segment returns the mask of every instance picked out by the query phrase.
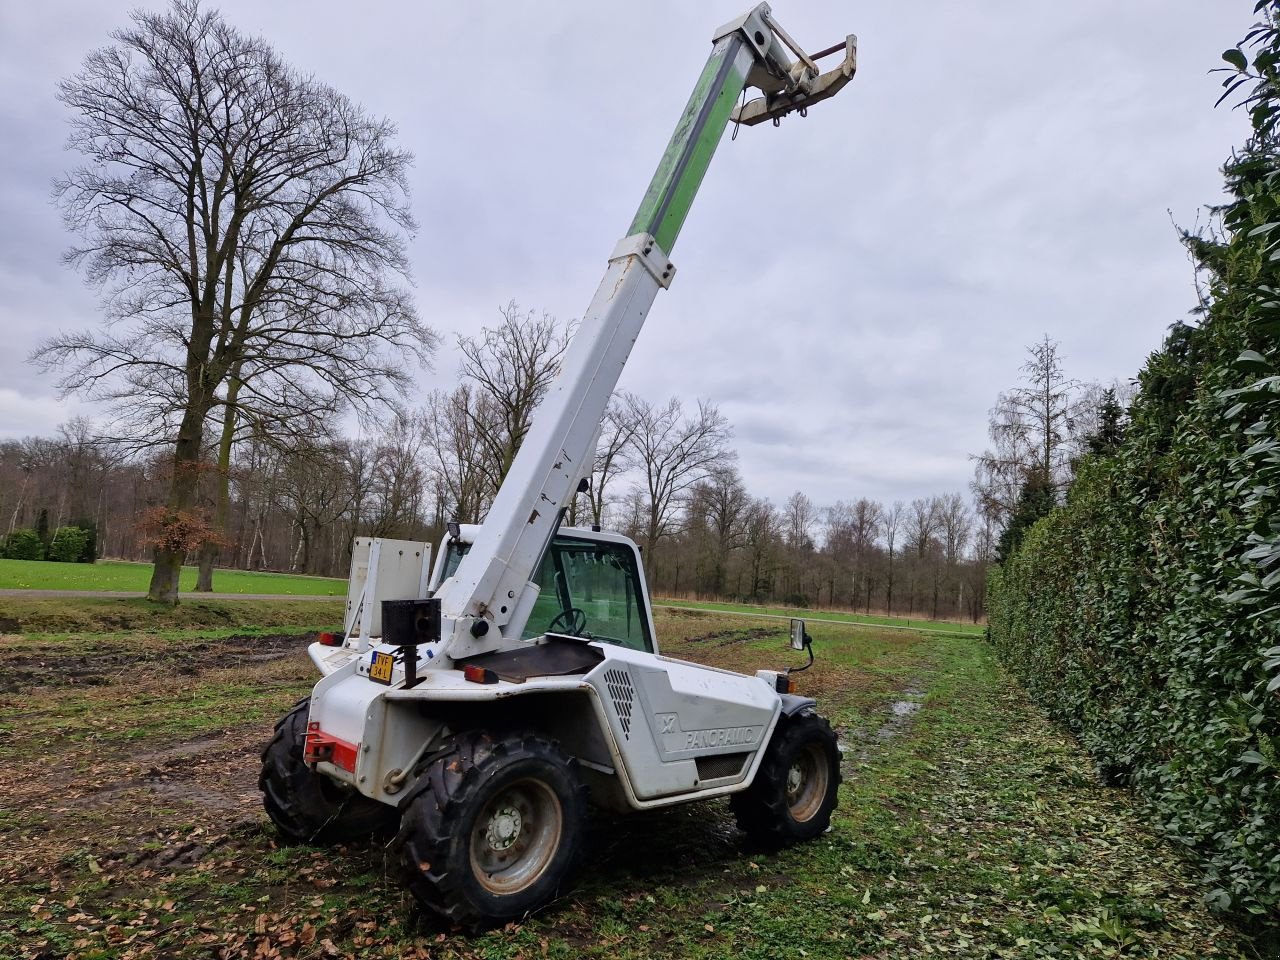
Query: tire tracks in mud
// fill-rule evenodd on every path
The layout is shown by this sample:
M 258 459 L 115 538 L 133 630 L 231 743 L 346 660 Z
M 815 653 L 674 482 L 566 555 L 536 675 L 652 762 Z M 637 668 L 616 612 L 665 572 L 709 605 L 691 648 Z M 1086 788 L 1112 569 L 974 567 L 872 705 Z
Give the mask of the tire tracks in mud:
M 747 629 L 728 629 L 688 638 L 684 642 L 692 644 L 700 644 L 709 643 L 717 647 L 728 647 L 774 636 L 780 632 L 777 628 L 758 627 Z

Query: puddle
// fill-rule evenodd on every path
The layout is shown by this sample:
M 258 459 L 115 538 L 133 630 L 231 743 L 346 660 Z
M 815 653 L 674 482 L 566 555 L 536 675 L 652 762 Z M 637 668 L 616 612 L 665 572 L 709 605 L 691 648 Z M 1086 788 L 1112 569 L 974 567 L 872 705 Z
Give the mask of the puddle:
M 891 702 L 889 706 L 889 717 L 878 728 L 871 730 L 866 728 L 844 729 L 838 731 L 844 755 L 844 772 L 846 777 L 855 776 L 858 767 L 869 762 L 876 748 L 899 734 L 924 705 L 919 699 L 902 699 Z M 902 696 L 912 698 L 922 697 L 924 692 L 911 688 L 900 691 Z

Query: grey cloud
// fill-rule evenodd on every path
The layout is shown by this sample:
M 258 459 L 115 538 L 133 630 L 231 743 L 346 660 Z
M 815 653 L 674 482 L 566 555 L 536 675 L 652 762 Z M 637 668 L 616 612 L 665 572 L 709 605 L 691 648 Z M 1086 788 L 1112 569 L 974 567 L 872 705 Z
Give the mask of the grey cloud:
M 1242 115 L 1212 108 L 1218 81 L 1207 72 L 1250 23 L 1250 4 L 1144 0 L 1037 5 L 1001 0 L 974 6 L 776 2 L 775 13 L 799 40 L 824 45 L 849 30 L 860 34 L 860 75 L 839 98 L 800 118 L 726 137 L 674 254 L 677 282 L 655 305 L 621 385 L 651 397 L 711 398 L 733 419 L 748 488 L 779 502 L 799 487 L 820 503 L 863 495 L 892 500 L 966 488 L 996 393 L 1014 383 L 1026 344 L 1047 333 L 1061 340 L 1070 374 L 1083 379 L 1129 377 L 1193 301 L 1189 271 L 1166 212 L 1185 224 L 1221 195 L 1217 168 L 1246 129 Z M 220 2 L 227 19 L 272 41 L 287 59 L 398 123 L 403 142 L 418 154 L 412 191 L 421 228 L 411 250 L 419 309 L 444 334 L 475 332 L 510 298 L 568 319 L 586 307 L 614 242 L 624 231 L 707 52 L 709 32 L 749 2 L 392 5 L 353 17 L 349 4 Z M 53 85 L 125 18 L 134 0 L 7 6 L 0 15 L 0 301 L 0 380 L 17 398 L 0 394 L 0 437 L 31 432 L 31 416 L 4 416 L 19 403 L 52 417 L 53 384 L 22 361 L 42 335 L 92 323 L 94 296 L 57 258 L 70 241 L 48 201 L 50 178 L 71 163 Z M 458 358 L 446 346 L 421 390 L 450 386 Z

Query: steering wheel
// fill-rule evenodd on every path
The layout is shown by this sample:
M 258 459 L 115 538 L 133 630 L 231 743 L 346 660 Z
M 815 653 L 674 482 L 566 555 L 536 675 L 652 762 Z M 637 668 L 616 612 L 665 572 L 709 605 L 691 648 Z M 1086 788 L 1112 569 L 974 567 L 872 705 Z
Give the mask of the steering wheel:
M 587 623 L 587 615 L 581 608 L 571 607 L 563 611 L 552 620 L 548 626 L 548 632 L 562 633 L 573 636 L 580 636 L 584 633 Z

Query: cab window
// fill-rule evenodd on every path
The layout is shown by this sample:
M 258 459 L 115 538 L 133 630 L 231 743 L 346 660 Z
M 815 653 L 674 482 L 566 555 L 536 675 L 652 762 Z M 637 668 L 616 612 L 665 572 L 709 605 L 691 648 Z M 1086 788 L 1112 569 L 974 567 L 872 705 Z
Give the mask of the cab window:
M 532 639 L 551 632 L 587 637 L 597 641 L 652 652 L 651 631 L 640 598 L 640 583 L 633 551 L 624 544 L 604 543 L 564 536 L 554 538 L 540 566 L 536 579 L 541 591 L 524 630 L 523 639 Z

